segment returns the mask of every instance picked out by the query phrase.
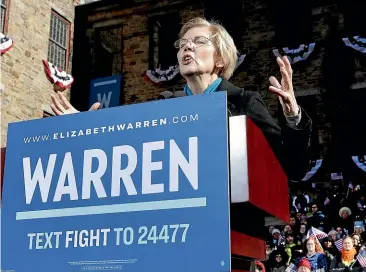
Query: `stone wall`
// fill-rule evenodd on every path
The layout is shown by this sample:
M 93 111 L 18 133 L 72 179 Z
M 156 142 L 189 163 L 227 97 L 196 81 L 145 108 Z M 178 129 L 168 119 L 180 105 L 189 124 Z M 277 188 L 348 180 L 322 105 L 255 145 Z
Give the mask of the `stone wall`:
M 13 48 L 1 57 L 1 81 L 2 85 L 1 100 L 1 146 L 6 146 L 7 128 L 9 123 L 14 122 L 33 119 L 42 117 L 44 105 L 48 105 L 53 89 L 46 77 L 43 68 L 42 60 L 47 58 L 48 54 L 48 50 L 51 14 L 52 9 L 72 23 L 74 19 L 74 6 L 78 4 L 78 1 L 68 0 L 39 0 L 35 1 L 23 0 L 10 0 L 9 11 L 8 28 L 7 32 L 8 36 L 14 40 L 14 44 Z M 73 31 L 71 31 L 70 52 L 69 58 L 68 72 L 71 72 L 71 66 L 73 39 Z M 73 23 L 70 28 L 73 30 Z

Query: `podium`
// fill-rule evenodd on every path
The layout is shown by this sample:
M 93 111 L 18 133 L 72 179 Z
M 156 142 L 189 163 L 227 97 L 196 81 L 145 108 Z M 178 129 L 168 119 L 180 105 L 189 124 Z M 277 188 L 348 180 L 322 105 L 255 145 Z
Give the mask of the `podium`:
M 231 199 L 231 209 L 230 214 L 231 218 L 231 241 L 232 271 L 248 271 L 252 260 L 264 260 L 266 256 L 265 239 L 266 232 L 265 227 L 265 223 L 266 219 L 273 219 L 285 222 L 289 222 L 288 184 L 286 175 L 273 152 L 262 132 L 250 119 L 245 116 L 229 117 L 229 139 L 230 161 Z
M 55 266 L 60 254 L 65 257 L 74 256 L 72 252 L 87 252 L 78 259 L 88 258 L 90 253 L 94 254 L 92 261 L 99 261 L 98 257 L 107 252 L 101 247 L 98 252 L 92 248 L 60 248 L 56 251 L 31 251 L 25 230 L 32 226 L 32 233 L 38 232 L 57 231 L 79 229 L 116 228 L 120 231 L 125 228 L 132 232 L 140 233 L 139 228 L 146 229 L 159 224 L 165 224 L 157 237 L 152 231 L 149 243 L 141 235 L 132 241 L 127 234 L 122 241 L 129 250 L 121 251 L 127 256 L 133 249 L 136 256 L 141 255 L 146 259 L 128 266 L 135 271 L 143 271 L 152 264 L 160 267 L 158 271 L 169 271 L 183 260 L 180 256 L 190 257 L 191 262 L 185 262 L 175 271 L 219 271 L 229 271 L 230 263 L 232 272 L 248 271 L 252 260 L 265 260 L 265 221 L 270 218 L 284 222 L 289 221 L 288 185 L 286 176 L 261 130 L 246 116 L 227 117 L 226 96 L 222 93 L 211 96 L 200 96 L 149 103 L 61 117 L 57 119 L 50 118 L 14 125 L 10 135 L 28 136 L 29 131 L 36 131 L 41 135 L 54 135 L 54 131 L 69 131 L 70 123 L 82 126 L 86 130 L 107 125 L 129 123 L 134 112 L 144 111 L 137 121 L 151 118 L 151 113 L 156 114 L 156 119 L 163 118 L 169 113 L 168 120 L 176 120 L 177 116 L 187 116 L 187 107 L 193 114 L 192 122 L 169 126 L 164 124 L 145 129 L 155 129 L 154 133 L 144 133 L 140 130 L 120 131 L 126 135 L 123 141 L 112 132 L 104 134 L 91 134 L 74 138 L 61 138 L 59 133 L 55 140 L 24 145 L 24 149 L 17 150 L 17 142 L 10 138 L 6 159 L 12 163 L 7 163 L 5 192 L 7 201 L 5 225 L 9 234 L 4 244 L 11 249 L 5 254 L 23 254 L 35 263 L 27 263 L 35 268 L 41 264 L 34 259 L 44 260 L 47 253 L 50 268 Z M 178 155 L 172 165 L 178 170 L 178 162 L 186 168 L 195 164 L 201 167 L 200 186 L 195 189 L 185 179 L 179 189 L 172 184 L 173 191 L 167 190 L 159 200 L 159 195 L 126 194 L 125 188 L 118 189 L 118 196 L 110 199 L 96 197 L 95 191 L 85 207 L 83 199 L 71 200 L 68 196 L 55 204 L 51 201 L 56 198 L 56 194 L 50 196 L 50 203 L 43 201 L 37 190 L 38 201 L 34 207 L 24 203 L 23 195 L 18 195 L 24 188 L 21 161 L 25 147 L 27 156 L 34 155 L 33 162 L 41 158 L 50 162 L 49 153 L 57 153 L 61 160 L 54 164 L 56 176 L 51 178 L 51 192 L 62 186 L 67 189 L 59 173 L 67 173 L 63 165 L 72 160 L 66 158 L 65 149 L 74 153 L 75 167 L 67 167 L 68 174 L 76 176 L 73 183 L 84 181 L 83 172 L 76 170 L 89 167 L 91 172 L 99 172 L 99 167 L 91 171 L 91 163 L 86 167 L 85 151 L 91 148 L 99 148 L 99 155 L 92 158 L 99 161 L 104 157 L 102 150 L 121 167 L 120 154 L 111 153 L 112 148 L 130 144 L 129 150 L 135 145 L 156 140 L 157 134 L 168 139 L 171 147 Z M 179 226 L 185 234 L 174 242 L 161 231 L 167 226 Z M 57 271 L 74 271 L 79 264 L 88 269 L 89 264 L 59 262 Z M 166 154 L 153 159 L 155 164 L 159 160 L 168 162 L 172 156 L 154 147 L 156 154 Z M 164 266 L 151 257 L 147 252 L 159 252 L 165 255 Z M 183 160 L 191 147 L 202 153 L 195 159 Z M 113 241 L 104 245 L 115 255 L 107 258 L 121 258 Z M 108 186 L 109 176 L 102 180 L 100 175 L 99 186 Z M 19 271 L 28 271 L 22 263 L 15 263 Z M 100 210 L 106 206 L 113 206 L 114 212 Z M 154 180 L 155 185 L 164 181 L 162 175 Z M 72 240 L 72 235 L 59 238 L 67 242 Z M 152 202 L 160 206 L 154 210 L 150 207 Z M 159 111 L 162 104 L 167 106 L 166 111 Z M 141 181 L 141 176 L 136 175 L 133 181 Z M 170 177 L 177 181 L 179 173 Z M 167 174 L 172 172 L 164 169 L 160 173 Z M 207 132 L 211 130 L 211 139 L 207 138 Z M 215 147 L 216 157 L 211 157 Z M 132 243 L 141 239 L 142 244 Z M 67 213 L 59 208 L 67 207 Z M 210 179 L 217 182 L 213 187 Z M 114 174 L 121 173 L 119 167 Z M 2 213 L 5 214 L 5 200 Z M 185 152 L 178 150 L 180 145 Z M 69 206 L 63 206 L 63 201 Z M 136 187 L 139 192 L 141 187 Z

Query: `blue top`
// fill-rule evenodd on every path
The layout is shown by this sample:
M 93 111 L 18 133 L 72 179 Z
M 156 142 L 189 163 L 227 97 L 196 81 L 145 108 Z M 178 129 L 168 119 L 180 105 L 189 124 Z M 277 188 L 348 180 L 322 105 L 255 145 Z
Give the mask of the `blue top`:
M 328 265 L 327 260 L 325 255 L 321 253 L 317 253 L 310 257 L 306 257 L 310 263 L 311 267 L 311 271 L 312 271 L 323 269 L 325 272 L 328 268 Z
M 218 87 L 222 81 L 222 78 L 218 78 L 213 82 L 204 90 L 203 94 L 207 94 L 212 93 L 217 91 Z M 186 84 L 184 88 L 184 92 L 188 95 L 186 96 L 194 95 L 193 93 L 188 86 L 188 84 Z

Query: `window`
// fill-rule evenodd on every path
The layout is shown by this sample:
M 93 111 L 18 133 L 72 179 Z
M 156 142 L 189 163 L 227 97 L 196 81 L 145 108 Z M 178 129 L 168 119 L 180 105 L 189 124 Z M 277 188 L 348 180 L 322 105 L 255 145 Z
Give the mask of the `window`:
M 65 71 L 67 68 L 68 55 L 69 51 L 70 31 L 71 24 L 69 22 L 53 11 L 52 12 L 51 16 L 50 33 L 48 55 L 48 61 Z
M 94 65 L 93 76 L 96 78 L 101 77 L 105 77 L 120 74 L 122 74 L 123 62 L 123 26 L 119 25 L 109 27 L 99 28 L 95 32 Z
M 236 46 L 237 46 L 238 50 L 241 50 L 242 44 L 243 28 L 245 29 L 246 27 L 239 27 L 241 26 L 245 26 L 245 22 L 243 14 L 244 14 L 243 5 L 243 0 L 234 0 L 226 1 L 224 5 L 217 5 L 215 1 L 209 0 L 204 0 L 204 8 L 205 6 L 204 15 L 208 20 L 213 20 L 217 21 L 223 25 L 228 32 L 232 37 Z
M 173 13 L 171 14 L 167 14 L 151 17 L 149 21 L 150 46 L 149 55 L 149 68 L 154 69 L 159 68 L 164 70 L 172 66 L 177 64 L 177 60 L 176 56 L 177 52 L 174 46 L 174 42 L 178 39 L 180 28 L 180 19 L 179 14 Z
M 366 20 L 366 16 L 364 16 L 366 7 L 366 1 L 344 1 L 339 4 L 339 8 L 342 13 L 343 13 L 344 21 L 345 34 L 348 36 L 353 36 L 360 35 L 365 36 L 366 34 L 365 26 Z
M 8 8 L 9 0 L 0 0 L 1 8 L 1 13 L 0 30 L 3 34 L 4 33 L 6 32 L 6 28 L 8 13 Z
M 275 29 L 275 42 L 276 46 L 281 47 L 297 48 L 299 45 L 312 42 L 312 9 L 313 1 L 303 1 L 301 6 L 294 5 L 292 0 L 283 0 L 281 1 L 270 1 L 268 5 L 269 5 L 269 13 L 270 17 L 273 22 Z M 286 16 L 279 16 L 279 14 L 286 14 Z

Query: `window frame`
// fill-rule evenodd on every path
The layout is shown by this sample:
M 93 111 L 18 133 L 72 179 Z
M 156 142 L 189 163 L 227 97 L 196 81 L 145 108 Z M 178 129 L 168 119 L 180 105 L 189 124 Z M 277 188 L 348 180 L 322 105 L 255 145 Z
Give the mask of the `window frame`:
M 72 22 L 67 19 L 55 10 L 53 8 L 51 11 L 50 24 L 50 28 L 48 40 L 49 44 L 49 46 L 51 42 L 55 44 L 56 46 L 60 47 L 65 50 L 66 50 L 65 55 L 65 68 L 64 70 L 66 73 L 69 67 L 69 57 L 70 53 L 71 37 L 71 28 Z M 55 16 L 59 18 L 59 19 L 67 24 L 67 33 L 66 48 L 65 48 L 57 42 L 52 39 L 51 30 L 52 26 L 51 25 L 52 20 L 52 16 Z M 49 58 L 49 48 L 47 58 Z M 51 62 L 51 60 L 49 59 L 47 60 Z M 59 67 L 57 67 L 61 69 L 63 68 Z M 56 65 L 55 63 L 52 64 Z
M 4 34 L 6 34 L 8 31 L 8 27 L 9 13 L 10 1 L 12 0 L 5 0 L 6 2 L 5 6 L 4 6 L 0 4 L 1 8 L 4 8 L 5 10 L 4 20 L 3 25 L 3 29 L 0 29 L 0 31 Z
M 96 51 L 97 44 L 101 46 L 101 40 L 100 33 L 104 31 L 108 31 L 116 29 L 121 29 L 121 50 L 118 52 L 113 52 L 113 55 L 119 53 L 121 58 L 121 62 L 120 73 L 114 75 L 112 70 L 112 72 L 110 76 L 115 75 L 120 75 L 124 73 L 123 70 L 125 65 L 124 64 L 124 39 L 123 30 L 125 26 L 125 25 L 120 23 L 118 24 L 113 24 L 106 26 L 96 27 L 94 30 L 94 53 L 92 57 L 92 61 L 93 63 L 92 68 L 92 72 L 93 76 L 95 76 L 100 77 L 96 75 L 95 66 L 96 68 L 96 61 L 97 49 Z M 113 70 L 113 63 L 112 62 L 112 67 L 111 69 Z
M 178 25 L 178 32 L 175 40 L 178 39 L 179 30 L 181 26 L 182 20 L 177 11 L 170 11 L 162 13 L 152 14 L 148 16 L 148 32 L 149 42 L 148 63 L 148 68 L 149 70 L 153 70 L 159 68 L 163 69 L 161 66 L 161 62 L 160 55 L 158 55 L 158 60 L 157 67 L 155 67 L 154 62 L 154 55 L 155 57 L 154 48 L 154 26 L 159 19 L 159 18 L 170 17 L 174 17 L 177 19 Z M 159 44 L 159 34 L 158 32 L 158 46 Z M 170 46 L 174 47 L 174 41 Z M 175 63 L 171 63 L 173 64 L 165 64 L 168 65 L 175 65 Z

